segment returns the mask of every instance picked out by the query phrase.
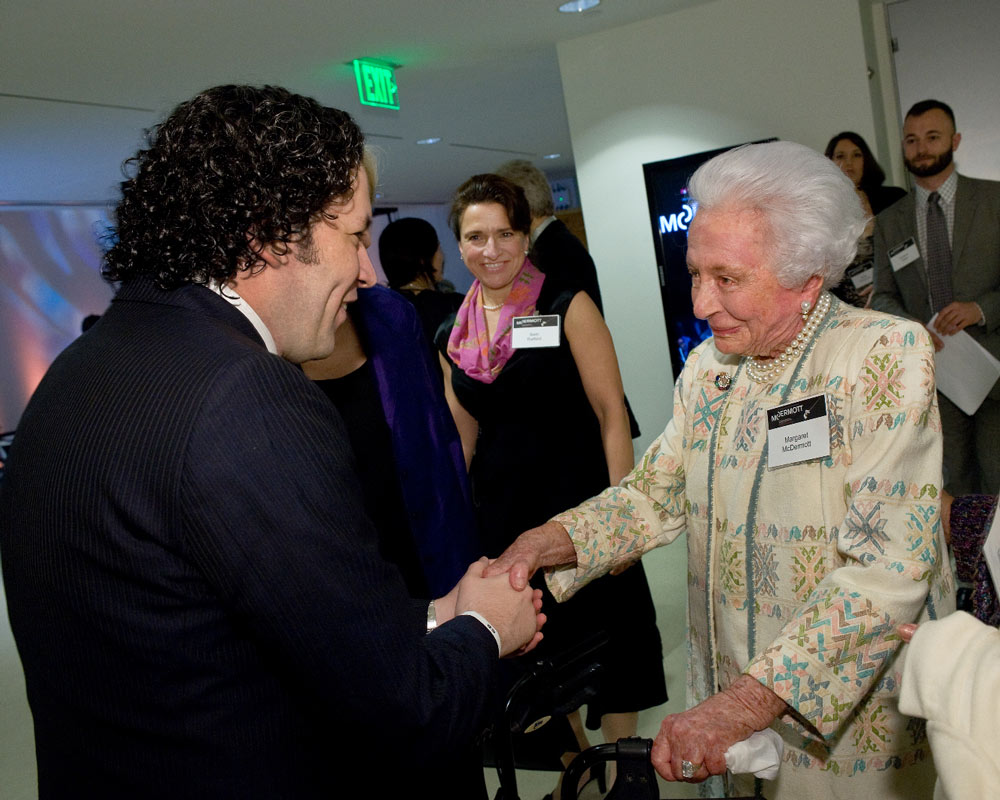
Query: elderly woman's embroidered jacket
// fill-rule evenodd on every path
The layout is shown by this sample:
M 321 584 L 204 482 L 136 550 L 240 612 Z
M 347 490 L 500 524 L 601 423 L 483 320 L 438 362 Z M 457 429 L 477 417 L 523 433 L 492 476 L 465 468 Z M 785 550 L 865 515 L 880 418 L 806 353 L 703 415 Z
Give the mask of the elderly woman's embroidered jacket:
M 897 703 L 902 666 L 897 624 L 942 616 L 954 610 L 954 588 L 939 517 L 942 445 L 934 378 L 934 352 L 923 326 L 893 316 L 853 308 L 835 300 L 804 354 L 770 385 L 754 383 L 747 374 L 745 359 L 720 353 L 710 339 L 692 352 L 676 384 L 672 420 L 621 484 L 555 519 L 567 528 L 577 550 L 577 567 L 552 570 L 547 579 L 556 598 L 566 598 L 595 576 L 688 533 L 689 706 L 747 673 L 778 694 L 793 710 L 772 725 L 787 743 L 778 783 L 764 788 L 767 798 L 833 797 L 831 786 L 849 778 L 859 797 L 905 798 L 931 795 L 934 773 L 922 723 L 900 714 Z M 768 434 L 768 410 L 820 394 L 826 397 L 830 455 L 783 466 L 768 465 L 774 447 L 790 447 L 805 440 Z M 733 378 L 727 390 L 716 385 L 720 372 Z M 822 435 L 809 446 L 822 447 Z

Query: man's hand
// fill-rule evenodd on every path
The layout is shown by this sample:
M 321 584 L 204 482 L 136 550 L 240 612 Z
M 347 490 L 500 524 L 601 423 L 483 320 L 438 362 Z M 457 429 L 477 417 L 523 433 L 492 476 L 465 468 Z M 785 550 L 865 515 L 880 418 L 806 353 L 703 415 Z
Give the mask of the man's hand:
M 467 571 L 465 576 L 445 596 L 435 599 L 435 615 L 437 624 L 441 625 L 455 617 L 455 606 L 462 580 L 469 575 L 474 563 Z
M 483 616 L 498 632 L 501 642 L 501 656 L 524 653 L 533 649 L 542 638 L 541 630 L 546 618 L 541 612 L 541 591 L 529 588 L 517 590 L 512 587 L 506 575 L 484 577 L 484 572 L 489 562 L 485 557 L 470 566 L 455 590 L 454 616 L 458 616 L 467 611 L 474 611 Z
M 560 524 L 550 521 L 541 526 L 529 530 L 523 533 L 495 560 L 486 569 L 485 576 L 490 577 L 509 573 L 510 585 L 517 590 L 524 589 L 532 576 L 538 568 L 575 562 L 576 555 L 574 546 L 566 530 Z
M 770 690 L 751 677 L 743 675 L 729 688 L 709 698 L 688 711 L 668 716 L 663 722 L 652 749 L 651 763 L 664 780 L 702 782 L 712 775 L 722 774 L 726 771 L 725 754 L 730 746 L 749 737 L 755 731 L 762 730 L 787 709 L 785 702 Z M 682 772 L 682 761 L 687 761 L 696 767 L 693 776 L 685 777 Z
M 949 336 L 971 325 L 978 324 L 982 318 L 981 308 L 974 302 L 967 302 L 955 301 L 942 308 L 934 321 L 935 327 L 940 334 Z

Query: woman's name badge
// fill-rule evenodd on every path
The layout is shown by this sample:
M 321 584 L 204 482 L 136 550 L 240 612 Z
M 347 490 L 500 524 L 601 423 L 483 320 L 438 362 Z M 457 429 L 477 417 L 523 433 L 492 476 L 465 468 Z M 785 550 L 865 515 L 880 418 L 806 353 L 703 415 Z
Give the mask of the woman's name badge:
M 848 275 L 855 289 L 859 290 L 871 285 L 874 281 L 874 266 L 872 260 L 867 260 L 860 265 L 857 269 Z
M 830 434 L 825 394 L 820 394 L 775 407 L 767 410 L 768 440 L 768 469 L 825 457 L 830 454 Z
M 515 349 L 559 347 L 560 341 L 560 318 L 559 314 L 534 316 L 514 317 L 512 321 L 512 331 L 511 346 Z
M 889 250 L 888 254 L 893 271 L 897 271 L 919 259 L 920 255 L 914 239 L 911 237 Z

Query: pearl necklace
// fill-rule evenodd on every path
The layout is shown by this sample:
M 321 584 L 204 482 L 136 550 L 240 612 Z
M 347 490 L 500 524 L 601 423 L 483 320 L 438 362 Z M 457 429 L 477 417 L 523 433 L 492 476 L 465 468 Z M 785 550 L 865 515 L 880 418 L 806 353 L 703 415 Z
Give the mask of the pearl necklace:
M 503 302 L 495 305 L 488 305 L 484 302 L 482 307 L 487 311 L 492 311 L 490 312 L 496 311 L 502 308 L 504 304 Z
M 804 352 L 806 345 L 814 334 L 830 307 L 830 295 L 824 293 L 805 319 L 803 326 L 795 338 L 784 350 L 780 355 L 770 359 L 768 363 L 762 365 L 756 356 L 748 356 L 746 362 L 746 372 L 751 379 L 758 383 L 770 383 L 782 373 L 788 365 L 798 360 Z

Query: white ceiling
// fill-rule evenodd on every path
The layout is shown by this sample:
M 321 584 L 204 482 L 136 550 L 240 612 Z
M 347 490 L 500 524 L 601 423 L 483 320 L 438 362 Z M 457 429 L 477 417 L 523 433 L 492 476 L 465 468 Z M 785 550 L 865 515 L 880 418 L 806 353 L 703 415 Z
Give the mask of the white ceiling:
M 574 165 L 554 43 L 638 21 L 696 4 L 700 0 L 605 0 L 596 11 L 569 15 L 555 12 L 560 0 L 285 0 L 281 3 L 213 0 L 4 0 L 0 16 L 0 204 L 103 203 L 115 201 L 122 161 L 140 147 L 142 131 L 166 115 L 173 106 L 209 86 L 229 82 L 282 85 L 352 113 L 380 153 L 382 205 L 444 201 L 464 178 L 515 157 L 526 157 L 555 177 L 571 174 Z M 359 105 L 351 59 L 376 57 L 402 66 L 396 73 L 401 111 L 373 109 Z M 419 146 L 416 139 L 440 135 L 440 144 Z M 560 160 L 542 161 L 547 153 L 562 153 Z

